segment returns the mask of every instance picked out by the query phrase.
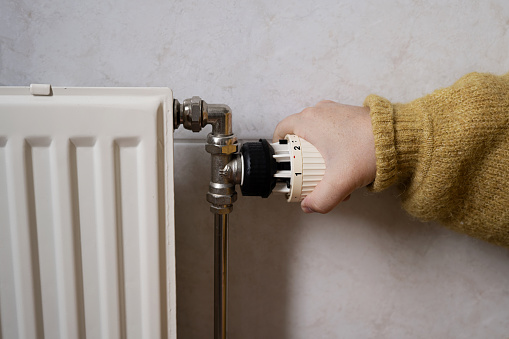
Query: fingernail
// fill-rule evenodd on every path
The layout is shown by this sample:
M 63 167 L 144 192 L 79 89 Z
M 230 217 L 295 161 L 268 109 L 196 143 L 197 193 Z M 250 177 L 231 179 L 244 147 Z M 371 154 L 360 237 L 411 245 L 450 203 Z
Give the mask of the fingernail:
M 307 206 L 304 206 L 303 208 L 302 206 L 302 210 L 306 213 L 314 213 L 314 211 L 308 207 Z

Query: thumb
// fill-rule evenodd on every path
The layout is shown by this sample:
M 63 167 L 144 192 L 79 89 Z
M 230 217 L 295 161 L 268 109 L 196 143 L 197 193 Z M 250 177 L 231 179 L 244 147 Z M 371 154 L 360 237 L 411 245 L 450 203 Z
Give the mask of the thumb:
M 309 213 L 316 212 L 324 214 L 329 212 L 338 204 L 343 201 L 348 199 L 354 188 L 350 187 L 343 182 L 339 182 L 338 177 L 326 172 L 322 180 L 318 184 L 311 194 L 306 197 L 301 203 L 301 207 L 304 212 Z

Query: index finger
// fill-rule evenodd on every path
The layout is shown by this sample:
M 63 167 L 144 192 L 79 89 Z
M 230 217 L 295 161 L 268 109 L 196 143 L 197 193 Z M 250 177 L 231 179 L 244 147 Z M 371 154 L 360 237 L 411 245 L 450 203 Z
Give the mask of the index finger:
M 288 116 L 288 117 L 279 122 L 275 129 L 273 136 L 273 142 L 277 142 L 282 139 L 288 134 L 295 134 L 295 128 L 299 119 L 299 113 Z

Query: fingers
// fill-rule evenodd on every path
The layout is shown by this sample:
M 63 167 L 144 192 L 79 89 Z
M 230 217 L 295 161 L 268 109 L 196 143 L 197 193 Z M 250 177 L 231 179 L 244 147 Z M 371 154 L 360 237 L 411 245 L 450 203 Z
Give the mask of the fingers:
M 324 100 L 317 103 L 315 107 L 311 107 L 305 108 L 302 112 L 295 114 L 289 116 L 280 122 L 276 127 L 275 131 L 273 135 L 273 142 L 277 142 L 279 140 L 284 138 L 288 134 L 295 134 L 305 138 L 306 131 L 306 127 L 309 127 L 309 123 L 314 121 L 317 115 L 321 111 L 316 108 L 322 108 L 332 105 L 339 105 L 335 102 L 330 100 Z
M 288 134 L 298 134 L 295 130 L 296 127 L 300 119 L 299 114 L 294 114 L 289 116 L 283 120 L 277 125 L 273 135 L 273 142 L 276 142 L 283 138 Z
M 348 200 L 354 189 L 344 184 L 337 181 L 337 176 L 332 176 L 330 172 L 325 174 L 321 182 L 316 187 L 313 192 L 302 201 L 301 206 L 302 210 L 307 213 L 317 212 L 322 214 L 330 212 L 340 202 Z

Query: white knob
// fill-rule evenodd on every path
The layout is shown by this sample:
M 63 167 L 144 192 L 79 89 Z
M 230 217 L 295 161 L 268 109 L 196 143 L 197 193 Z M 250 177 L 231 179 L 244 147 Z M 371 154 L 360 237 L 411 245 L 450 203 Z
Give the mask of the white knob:
M 322 179 L 326 169 L 324 159 L 315 147 L 305 140 L 295 135 L 286 135 L 284 140 L 271 144 L 275 154 L 273 156 L 278 164 L 278 170 L 275 175 L 277 182 L 273 192 L 286 194 L 288 202 L 300 202 L 313 191 L 316 186 Z

